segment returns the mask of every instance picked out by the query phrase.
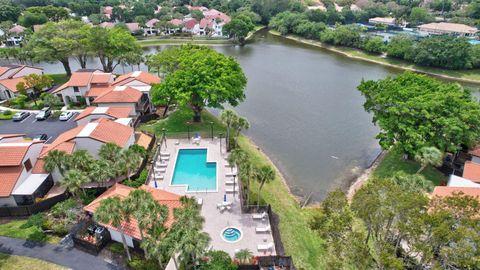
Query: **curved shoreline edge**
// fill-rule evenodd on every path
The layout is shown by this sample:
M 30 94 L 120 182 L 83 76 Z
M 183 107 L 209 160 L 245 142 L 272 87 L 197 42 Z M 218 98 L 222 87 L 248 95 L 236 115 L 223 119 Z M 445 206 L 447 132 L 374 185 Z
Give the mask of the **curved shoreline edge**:
M 302 38 L 294 35 L 284 35 L 272 30 L 268 30 L 269 33 L 275 36 L 282 37 L 289 40 L 301 43 L 307 45 L 313 46 L 327 50 L 344 56 L 350 58 L 363 61 L 381 65 L 388 67 L 406 71 L 410 71 L 414 72 L 444 79 L 452 81 L 475 84 L 476 85 L 480 85 L 480 80 L 464 78 L 451 76 L 423 70 L 422 71 L 421 67 L 417 68 L 402 66 L 366 58 L 360 56 L 356 56 L 349 53 L 336 48 L 333 46 L 322 44 L 321 42 Z M 356 49 L 350 48 L 348 48 L 354 50 Z M 265 27 L 261 29 L 265 29 Z M 257 32 L 261 30 L 257 30 Z

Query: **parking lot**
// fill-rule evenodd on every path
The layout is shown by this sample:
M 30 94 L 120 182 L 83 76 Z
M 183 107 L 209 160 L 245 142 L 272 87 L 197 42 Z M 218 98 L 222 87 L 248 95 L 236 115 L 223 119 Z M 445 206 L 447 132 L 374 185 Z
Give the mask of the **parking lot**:
M 17 122 L 10 120 L 0 120 L 0 134 L 26 134 L 27 138 L 41 133 L 47 134 L 48 139 L 47 143 L 51 143 L 58 135 L 64 132 L 77 126 L 76 122 L 74 120 L 78 113 L 76 113 L 67 121 L 59 121 L 57 117 L 57 119 L 49 118 L 43 121 L 39 121 L 35 119 L 35 114 L 32 113 L 30 116 L 21 121 Z

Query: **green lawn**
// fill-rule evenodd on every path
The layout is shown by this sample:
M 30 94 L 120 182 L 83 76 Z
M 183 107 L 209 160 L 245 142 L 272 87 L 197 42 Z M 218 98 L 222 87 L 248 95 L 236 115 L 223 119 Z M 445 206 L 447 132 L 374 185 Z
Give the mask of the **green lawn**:
M 69 80 L 69 77 L 65 74 L 48 74 L 48 76 L 50 76 L 52 78 L 55 85 L 59 85 L 63 84 Z
M 138 43 L 142 46 L 162 45 L 163 44 L 178 44 L 193 43 L 202 45 L 219 44 L 231 44 L 231 41 L 222 39 L 205 40 L 187 39 L 156 39 L 154 40 L 138 41 Z
M 47 235 L 42 232 L 39 228 L 34 226 L 26 228 L 25 227 L 26 220 L 15 220 L 4 224 L 0 224 L 0 236 L 4 236 L 9 237 L 29 240 L 33 240 L 42 242 L 46 242 L 54 244 L 59 243 L 60 239 L 59 237 Z
M 178 110 L 171 114 L 167 118 L 153 121 L 143 124 L 139 128 L 139 130 L 145 131 L 159 135 L 163 134 L 161 129 L 165 128 L 168 137 L 187 138 L 188 134 L 188 130 L 190 130 L 190 136 L 193 136 L 198 133 L 205 138 L 211 137 L 211 123 L 213 123 L 213 128 L 214 136 L 218 136 L 221 131 L 225 135 L 225 128 L 218 119 L 206 110 L 202 114 L 202 123 L 192 123 L 193 113 L 188 107 L 180 107 Z
M 397 150 L 396 148 L 393 148 L 386 156 L 384 159 L 374 171 L 371 177 L 378 178 L 388 178 L 392 176 L 395 172 L 402 171 L 406 173 L 412 174 L 416 173 L 420 166 L 418 163 L 412 160 L 404 160 L 402 156 L 402 152 Z M 439 185 L 443 182 L 447 180 L 445 176 L 439 171 L 433 167 L 428 166 L 425 170 L 423 170 L 421 174 L 434 183 L 434 185 Z
M 323 241 L 316 232 L 311 230 L 308 223 L 311 219 L 316 210 L 307 208 L 301 209 L 294 196 L 290 194 L 286 185 L 277 173 L 275 181 L 265 184 L 261 194 L 262 200 L 270 204 L 274 212 L 279 216 L 280 220 L 279 227 L 286 255 L 292 255 L 296 269 L 323 269 L 323 257 L 325 253 L 323 246 Z M 249 153 L 256 165 L 263 165 L 268 164 L 273 165 L 265 154 L 257 149 L 248 138 L 242 136 L 239 140 L 239 144 L 242 149 Z M 252 181 L 251 186 L 252 191 L 258 190 L 258 184 Z
M 12 113 L 8 115 L 2 114 L 0 114 L 0 120 L 11 120 L 13 118 L 14 114 L 15 113 Z
M 54 270 L 62 270 L 67 268 L 48 262 L 34 258 L 13 255 L 2 253 L 0 253 L 0 269 L 5 270 L 16 270 L 31 269 Z

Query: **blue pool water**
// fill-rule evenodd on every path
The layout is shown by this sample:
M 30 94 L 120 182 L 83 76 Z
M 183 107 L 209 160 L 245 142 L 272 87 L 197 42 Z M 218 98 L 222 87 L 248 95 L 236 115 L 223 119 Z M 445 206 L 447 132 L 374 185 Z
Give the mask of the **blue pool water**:
M 241 235 L 241 231 L 239 229 L 235 228 L 228 228 L 223 231 L 222 235 L 225 240 L 229 242 L 234 242 L 240 239 Z
M 188 191 L 216 191 L 216 162 L 207 162 L 207 149 L 181 149 L 178 154 L 171 184 L 174 185 L 188 185 Z

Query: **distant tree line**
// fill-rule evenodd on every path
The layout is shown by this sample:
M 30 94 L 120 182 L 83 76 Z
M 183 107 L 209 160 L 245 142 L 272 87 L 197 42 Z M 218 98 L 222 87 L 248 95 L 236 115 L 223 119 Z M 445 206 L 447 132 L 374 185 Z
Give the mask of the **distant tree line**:
M 297 13 L 293 12 L 284 12 L 275 16 L 268 25 L 273 29 L 278 31 L 282 34 L 293 34 L 310 39 L 314 39 L 329 44 L 361 49 L 371 53 L 377 54 L 386 53 L 389 57 L 399 58 L 423 66 L 427 66 L 451 69 L 468 69 L 480 67 L 480 45 L 473 45 L 469 43 L 467 39 L 444 36 L 437 36 L 427 37 L 420 40 L 416 40 L 412 37 L 407 35 L 400 35 L 395 37 L 386 45 L 381 37 L 369 35 L 363 31 L 362 27 L 353 24 L 347 25 L 337 25 L 333 28 L 327 28 L 328 17 L 310 17 L 314 14 L 323 14 L 318 12 Z

